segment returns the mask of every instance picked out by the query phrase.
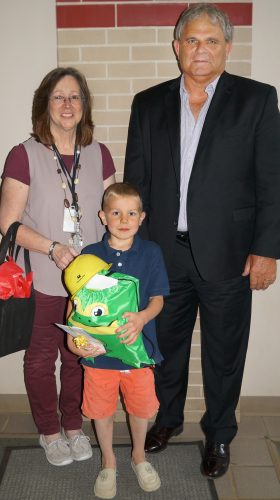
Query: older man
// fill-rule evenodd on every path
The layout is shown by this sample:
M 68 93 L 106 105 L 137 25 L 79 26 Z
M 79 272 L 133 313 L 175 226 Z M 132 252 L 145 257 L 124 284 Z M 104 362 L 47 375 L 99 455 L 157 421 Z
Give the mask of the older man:
M 160 347 L 165 360 L 156 371 L 156 384 L 160 407 L 156 422 L 149 431 L 146 441 L 146 452 L 157 452 L 165 448 L 170 438 L 182 431 L 192 333 L 198 309 L 200 313 L 202 364 L 206 409 L 201 425 L 206 437 L 205 452 L 202 464 L 202 472 L 213 479 L 227 472 L 230 458 L 229 445 L 237 431 L 235 412 L 240 393 L 249 334 L 252 290 L 265 290 L 276 279 L 276 260 L 280 255 L 280 125 L 276 91 L 272 86 L 229 74 L 225 70 L 226 59 L 231 50 L 233 29 L 226 14 L 211 3 L 194 4 L 182 13 L 175 29 L 174 47 L 182 73 L 179 78 L 156 86 L 136 95 L 133 102 L 128 138 L 124 179 L 138 186 L 142 194 L 147 217 L 144 230 L 147 237 L 159 243 L 163 249 L 168 269 L 171 291 L 158 322 L 158 335 Z

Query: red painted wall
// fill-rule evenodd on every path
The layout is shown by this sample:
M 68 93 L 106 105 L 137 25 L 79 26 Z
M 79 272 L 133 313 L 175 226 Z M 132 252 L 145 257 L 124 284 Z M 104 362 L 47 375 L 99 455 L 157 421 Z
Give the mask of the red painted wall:
M 106 4 L 101 0 L 94 0 L 94 2 L 87 0 L 59 0 L 57 3 L 57 28 L 110 27 L 151 26 L 173 26 L 177 20 L 181 11 L 189 4 L 185 2 L 154 3 L 149 0 L 144 0 L 140 3 L 134 3 L 135 0 L 118 0 L 106 0 Z M 248 26 L 252 25 L 252 2 L 242 3 L 233 2 L 231 3 L 220 3 L 218 4 L 229 16 L 233 25 L 242 26 Z

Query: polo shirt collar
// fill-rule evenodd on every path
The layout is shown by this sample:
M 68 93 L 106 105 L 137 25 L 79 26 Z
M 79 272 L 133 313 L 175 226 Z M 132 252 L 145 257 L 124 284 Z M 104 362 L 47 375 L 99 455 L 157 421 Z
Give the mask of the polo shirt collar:
M 110 234 L 107 232 L 106 232 L 103 238 L 103 239 L 105 245 L 106 251 L 108 255 L 112 255 L 116 253 L 117 250 L 122 253 L 129 252 L 138 252 L 140 248 L 141 240 L 137 233 L 134 237 L 134 240 L 132 245 L 131 248 L 125 251 L 120 250 L 112 248 L 109 244 L 108 241 Z

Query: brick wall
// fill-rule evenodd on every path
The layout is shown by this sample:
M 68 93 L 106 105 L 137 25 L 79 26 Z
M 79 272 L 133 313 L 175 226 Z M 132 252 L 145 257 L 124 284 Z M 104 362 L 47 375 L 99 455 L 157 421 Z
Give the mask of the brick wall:
M 122 180 L 123 167 L 128 123 L 132 98 L 136 92 L 179 75 L 178 69 L 171 45 L 174 25 L 181 11 L 187 6 L 187 2 L 138 0 L 99 0 L 91 1 L 59 0 L 57 5 L 58 61 L 60 66 L 72 65 L 84 73 L 94 98 L 93 118 L 95 125 L 95 138 L 108 146 L 114 159 L 117 170 L 117 179 Z M 235 27 L 234 46 L 226 68 L 229 72 L 250 77 L 251 73 L 252 11 L 252 2 L 217 2 L 228 14 Z M 200 362 L 199 318 L 194 332 L 190 368 L 190 379 L 186 409 L 188 421 L 198 421 L 204 409 L 203 391 Z

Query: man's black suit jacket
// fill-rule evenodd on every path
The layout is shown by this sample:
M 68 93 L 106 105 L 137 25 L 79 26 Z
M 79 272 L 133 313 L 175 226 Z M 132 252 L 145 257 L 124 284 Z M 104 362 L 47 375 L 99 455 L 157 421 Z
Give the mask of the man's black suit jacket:
M 206 117 L 196 154 L 189 183 L 187 201 L 187 215 L 189 234 L 194 258 L 198 269 L 203 279 L 213 281 L 229 279 L 241 275 L 248 254 L 280 258 L 280 122 L 276 90 L 272 86 L 224 72 L 220 78 Z M 172 261 L 178 221 L 180 194 L 180 77 L 141 92 L 135 96 L 132 106 L 126 154 L 124 180 L 137 185 L 141 192 L 147 217 L 144 231 L 147 237 L 161 245 L 168 268 Z

